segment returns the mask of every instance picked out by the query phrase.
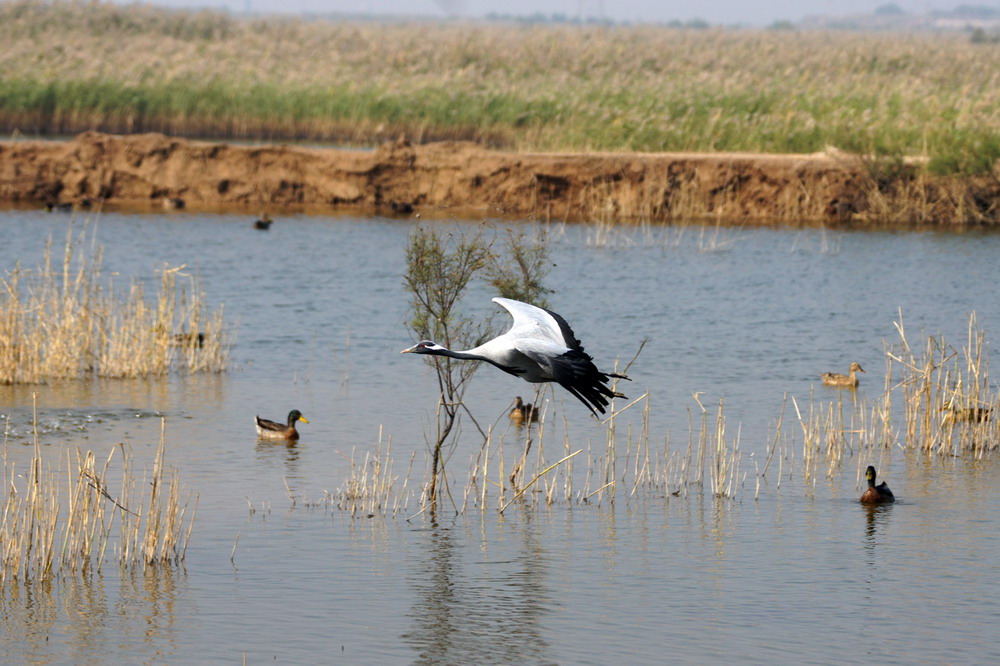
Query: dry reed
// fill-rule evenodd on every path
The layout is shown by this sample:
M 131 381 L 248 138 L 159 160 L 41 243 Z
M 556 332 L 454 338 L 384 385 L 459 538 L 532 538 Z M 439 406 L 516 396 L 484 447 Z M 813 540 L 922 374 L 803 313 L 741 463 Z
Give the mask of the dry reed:
M 555 460 L 545 455 L 546 422 L 556 417 L 554 411 L 545 407 L 537 424 L 515 429 L 513 463 L 508 445 L 510 429 L 503 431 L 494 424 L 488 428 L 481 449 L 471 457 L 468 474 L 455 509 L 459 514 L 471 508 L 486 511 L 492 504 L 500 514 L 516 504 L 526 511 L 558 504 L 614 505 L 618 500 L 629 502 L 651 497 L 685 496 L 704 488 L 706 476 L 711 494 L 721 500 L 735 500 L 746 483 L 747 473 L 740 472 L 744 463 L 739 432 L 732 438 L 727 437 L 723 402 L 721 398 L 715 418 L 709 419 L 708 412 L 694 396 L 703 412 L 696 428 L 692 423 L 687 451 L 671 451 L 668 435 L 661 451 L 652 447 L 650 433 L 651 405 L 649 392 L 614 410 L 604 422 L 604 446 L 596 451 L 592 445 L 582 448 L 572 445 L 567 432 Z M 355 515 L 395 515 L 409 504 L 411 492 L 390 472 L 391 460 L 387 446 L 383 447 L 381 436 L 375 452 L 362 455 L 362 464 L 356 463 L 357 451 L 350 456 L 351 473 L 344 485 L 319 504 Z M 637 422 L 630 422 L 621 433 L 614 423 L 635 409 L 639 411 Z M 429 500 L 424 491 L 417 500 L 421 508 L 410 519 L 429 510 Z M 584 470 L 574 470 L 574 461 L 584 459 Z M 582 485 L 576 486 L 578 472 L 583 476 Z
M 899 339 L 893 344 L 886 344 L 885 386 L 883 392 L 871 400 L 864 400 L 854 391 L 838 391 L 836 400 L 818 404 L 812 394 L 805 416 L 793 397 L 793 401 L 803 434 L 802 476 L 807 485 L 814 485 L 821 472 L 831 479 L 847 458 L 857 460 L 858 479 L 869 462 L 879 462 L 893 449 L 952 457 L 967 454 L 979 459 L 1000 447 L 1000 430 L 994 418 L 1000 399 L 996 388 L 991 388 L 988 375 L 988 357 L 984 332 L 979 329 L 975 312 L 969 315 L 966 345 L 956 348 L 939 336 L 931 336 L 916 350 L 909 344 L 901 312 L 895 326 Z
M 223 308 L 209 314 L 198 279 L 181 272 L 185 266 L 163 268 L 156 302 L 148 301 L 142 283 L 135 281 L 124 294 L 119 294 L 112 281 L 102 287 L 102 250 L 88 252 L 83 233 L 75 239 L 70 224 L 60 265 L 53 266 L 51 241 L 47 244 L 43 262 L 34 272 L 17 266 L 0 281 L 0 383 L 38 383 L 56 379 L 73 379 L 92 376 L 127 378 L 167 374 L 173 367 L 188 372 L 221 372 L 228 364 L 230 333 L 223 321 Z
M 344 485 L 333 494 L 328 496 L 327 501 L 330 506 L 349 513 L 355 516 L 360 515 L 370 516 L 382 514 L 395 516 L 400 511 L 405 512 L 407 508 L 407 490 L 409 474 L 415 454 L 411 458 L 410 466 L 400 488 L 395 487 L 400 477 L 393 474 L 391 451 L 392 445 L 390 436 L 383 441 L 383 431 L 380 425 L 377 445 L 375 451 L 364 455 L 363 461 L 359 464 L 356 458 L 357 452 L 352 450 L 350 460 L 351 473 Z
M 969 315 L 966 344 L 959 349 L 948 344 L 943 337 L 929 337 L 919 356 L 907 341 L 901 313 L 896 325 L 900 340 L 887 351 L 888 358 L 899 367 L 900 378 L 894 389 L 901 393 L 903 402 L 905 443 L 906 447 L 950 456 L 970 453 L 978 458 L 1000 447 L 1000 428 L 995 417 L 1000 400 L 997 389 L 989 386 L 989 365 L 984 332 L 979 329 L 975 312 Z
M 167 472 L 164 465 L 165 422 L 152 468 L 139 474 L 134 467 L 134 459 L 123 444 L 113 447 L 103 463 L 99 463 L 93 451 L 66 453 L 65 477 L 45 462 L 37 438 L 27 470 L 21 473 L 5 459 L 4 477 L 7 490 L 0 527 L 0 584 L 10 580 L 46 580 L 60 573 L 100 570 L 110 554 L 123 567 L 144 567 L 178 563 L 184 561 L 194 522 L 196 506 L 191 506 L 190 494 L 183 498 L 177 471 Z M 112 476 L 119 476 L 117 493 L 111 487 Z

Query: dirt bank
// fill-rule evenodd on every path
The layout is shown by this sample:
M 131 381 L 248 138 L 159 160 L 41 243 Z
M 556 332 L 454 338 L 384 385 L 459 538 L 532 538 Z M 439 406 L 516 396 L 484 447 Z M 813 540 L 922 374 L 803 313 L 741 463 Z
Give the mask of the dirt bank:
M 950 223 L 994 223 L 1000 221 L 1000 185 L 994 180 L 929 178 L 914 166 L 883 167 L 848 155 L 652 154 L 537 154 L 492 152 L 471 143 L 451 142 L 411 145 L 404 141 L 386 144 L 372 152 L 278 146 L 256 147 L 183 140 L 156 134 L 121 136 L 87 132 L 67 142 L 0 141 L 0 200 L 10 202 L 64 203 L 97 202 L 154 205 L 180 200 L 189 208 L 242 206 L 253 212 L 293 207 L 319 208 L 358 207 L 384 211 L 554 219 L 643 220 L 662 221 L 704 216 L 739 221 L 890 221 Z

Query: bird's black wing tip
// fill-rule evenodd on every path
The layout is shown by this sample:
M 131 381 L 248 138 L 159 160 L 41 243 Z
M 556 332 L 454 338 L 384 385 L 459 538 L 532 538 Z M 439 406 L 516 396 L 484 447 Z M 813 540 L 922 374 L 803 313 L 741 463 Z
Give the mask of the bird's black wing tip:
M 559 382 L 562 386 L 584 404 L 591 412 L 594 417 L 599 418 L 598 411 L 602 416 L 605 412 L 604 406 L 597 402 L 584 396 L 578 388 L 568 383 Z

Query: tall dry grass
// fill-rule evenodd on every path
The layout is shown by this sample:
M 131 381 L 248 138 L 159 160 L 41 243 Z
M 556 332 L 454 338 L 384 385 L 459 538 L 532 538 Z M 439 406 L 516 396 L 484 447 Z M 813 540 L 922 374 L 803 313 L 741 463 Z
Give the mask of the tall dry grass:
M 603 424 L 603 445 L 576 446 L 565 433 L 561 442 L 551 443 L 545 439 L 551 423 L 561 418 L 546 400 L 539 422 L 521 427 L 508 425 L 505 413 L 489 428 L 480 449 L 470 457 L 465 483 L 452 488 L 455 479 L 443 478 L 449 508 L 456 513 L 494 510 L 501 514 L 516 506 L 522 510 L 535 510 L 556 505 L 607 505 L 698 494 L 706 490 L 720 501 L 734 501 L 746 490 L 748 473 L 741 471 L 744 462 L 739 433 L 729 437 L 721 398 L 714 417 L 695 395 L 700 414 L 696 422 L 693 418 L 686 448 L 672 449 L 669 435 L 662 440 L 662 447 L 654 442 L 650 430 L 652 407 L 649 392 L 623 405 L 613 405 Z M 375 451 L 363 455 L 358 465 L 358 453 L 351 452 L 351 473 L 336 493 L 327 493 L 321 501 L 309 503 L 368 517 L 376 515 L 414 517 L 429 513 L 432 505 L 425 486 L 409 483 L 413 457 L 403 478 L 393 474 L 394 464 L 381 436 Z M 628 416 L 633 417 L 626 426 L 617 426 L 615 422 Z M 418 506 L 408 515 L 411 500 Z M 543 404 L 537 395 L 534 404 Z
M 979 328 L 975 312 L 969 316 L 967 339 L 963 345 L 956 347 L 940 336 L 929 336 L 915 347 L 909 342 L 901 313 L 895 327 L 899 339 L 886 345 L 885 385 L 882 392 L 871 399 L 863 399 L 855 391 L 840 391 L 836 400 L 821 403 L 811 396 L 807 409 L 794 405 L 803 432 L 802 469 L 805 482 L 814 486 L 818 477 L 832 478 L 849 459 L 855 461 L 858 479 L 868 463 L 878 464 L 896 450 L 912 455 L 967 456 L 980 459 L 1000 448 L 1000 426 L 997 421 L 1000 391 L 990 383 L 985 333 Z
M 941 336 L 931 336 L 917 349 L 912 348 L 906 336 L 901 314 L 896 325 L 900 339 L 887 352 L 889 358 L 898 368 L 899 380 L 894 389 L 900 393 L 903 403 L 904 418 L 902 426 L 907 447 L 920 451 L 948 456 L 969 455 L 980 458 L 1000 447 L 1000 426 L 999 422 L 1000 390 L 989 382 L 989 363 L 985 334 L 978 326 L 976 315 L 972 313 L 969 318 L 966 342 L 957 348 Z
M 857 154 L 926 156 L 941 172 L 987 173 L 1000 155 L 1000 51 L 957 34 L 912 34 L 745 30 L 688 30 L 651 26 L 528 26 L 497 23 L 383 23 L 265 18 L 244 19 L 220 13 L 171 11 L 147 6 L 24 0 L 0 4 L 0 125 L 25 132 L 73 132 L 92 128 L 126 132 L 157 130 L 175 134 L 329 139 L 368 142 L 407 133 L 412 138 L 469 138 L 526 150 L 731 151 L 812 153 L 832 146 Z
M 51 241 L 47 244 L 43 261 L 34 271 L 17 266 L 0 279 L 0 383 L 36 383 L 59 379 L 74 379 L 92 376 L 130 378 L 165 374 L 175 367 L 187 372 L 222 372 L 228 363 L 230 333 L 223 319 L 223 308 L 209 313 L 205 296 L 196 277 L 182 272 L 184 267 L 166 267 L 161 271 L 160 287 L 154 302 L 147 298 L 143 285 L 136 280 L 122 293 L 110 279 L 106 284 L 101 273 L 102 251 L 89 249 L 82 233 L 75 238 L 70 225 L 61 257 L 54 257 Z
M 380 426 L 377 446 L 373 452 L 366 453 L 359 462 L 357 450 L 352 450 L 350 460 L 351 474 L 341 488 L 327 498 L 330 505 L 354 515 L 364 515 L 387 514 L 394 516 L 401 512 L 405 514 L 407 507 L 407 489 L 415 453 L 411 455 L 410 465 L 399 486 L 400 476 L 394 473 L 391 452 L 391 438 L 383 439 L 383 432 Z
M 106 561 L 112 560 L 125 567 L 142 567 L 183 562 L 193 526 L 196 504 L 191 506 L 191 495 L 183 493 L 177 473 L 166 469 L 164 462 L 165 435 L 163 431 L 151 469 L 137 470 L 133 456 L 123 444 L 113 447 L 102 463 L 92 451 L 66 451 L 63 470 L 52 467 L 52 460 L 46 460 L 36 438 L 33 455 L 26 470 L 21 470 L 4 455 L 4 483 L 6 490 L 0 523 L 0 584 L 10 580 L 46 580 L 60 573 L 100 570 Z

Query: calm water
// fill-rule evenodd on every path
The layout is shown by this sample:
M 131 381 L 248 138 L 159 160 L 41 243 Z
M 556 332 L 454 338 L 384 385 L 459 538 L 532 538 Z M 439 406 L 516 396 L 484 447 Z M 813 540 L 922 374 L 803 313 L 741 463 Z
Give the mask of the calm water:
M 1000 330 L 1000 234 L 699 228 L 634 230 L 606 235 L 593 226 L 551 227 L 551 307 L 565 316 L 603 369 L 630 359 L 644 337 L 651 340 L 631 370 L 630 397 L 650 391 L 650 439 L 655 448 L 686 446 L 693 392 L 712 410 L 723 396 L 730 438 L 739 429 L 746 479 L 733 500 L 718 500 L 696 487 L 678 498 L 651 491 L 600 505 L 561 501 L 550 508 L 470 509 L 461 515 L 417 516 L 416 497 L 394 517 L 357 517 L 323 506 L 324 493 L 344 487 L 354 458 L 376 451 L 380 426 L 400 478 L 416 453 L 407 493 L 420 484 L 435 404 L 434 382 L 422 360 L 397 352 L 412 343 L 405 325 L 408 301 L 400 286 L 410 221 L 308 216 L 278 218 L 270 232 L 254 232 L 249 216 L 200 214 L 138 215 L 107 213 L 89 218 L 89 237 L 105 248 L 104 271 L 124 287 L 133 276 L 156 281 L 155 270 L 182 264 L 201 277 L 207 298 L 239 326 L 232 371 L 223 375 L 0 388 L 0 413 L 8 419 L 7 459 L 21 468 L 31 454 L 32 392 L 38 392 L 39 436 L 49 460 L 77 447 L 104 455 L 118 441 L 128 442 L 142 462 L 150 460 L 166 416 L 167 460 L 200 503 L 185 566 L 124 574 L 106 565 L 103 574 L 65 575 L 51 583 L 9 585 L 2 593 L 0 641 L 4 662 L 39 663 L 263 663 L 700 663 L 730 660 L 789 663 L 983 663 L 1000 661 L 1000 472 L 995 461 L 940 460 L 889 448 L 876 463 L 901 501 L 870 511 L 856 503 L 858 470 L 869 460 L 850 459 L 830 477 L 807 485 L 792 460 L 779 489 L 772 473 L 755 500 L 754 460 L 761 460 L 785 395 L 830 402 L 837 394 L 818 385 L 818 372 L 863 364 L 861 397 L 880 394 L 885 370 L 883 340 L 895 341 L 900 310 L 911 342 L 936 334 L 963 345 L 972 310 L 988 337 Z M 0 269 L 37 265 L 46 238 L 64 239 L 69 217 L 25 211 L 0 211 Z M 575 449 L 602 450 L 606 430 L 562 390 L 546 394 L 548 459 L 557 460 L 565 440 Z M 501 418 L 515 395 L 533 396 L 530 385 L 485 367 L 466 396 L 472 413 L 497 426 L 512 454 L 519 435 Z M 257 442 L 253 414 L 280 419 L 295 407 L 311 419 L 296 447 Z M 482 439 L 468 426 L 448 465 L 458 498 Z M 467 301 L 472 314 L 493 313 L 488 290 L 478 286 Z M 624 417 L 619 432 L 641 425 L 637 414 Z

